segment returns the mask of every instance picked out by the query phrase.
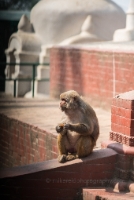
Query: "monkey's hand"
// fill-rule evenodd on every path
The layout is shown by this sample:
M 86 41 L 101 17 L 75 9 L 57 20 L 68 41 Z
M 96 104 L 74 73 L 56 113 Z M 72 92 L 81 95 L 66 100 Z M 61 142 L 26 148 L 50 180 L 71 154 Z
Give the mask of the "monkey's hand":
M 64 125 L 66 124 L 59 124 L 56 126 L 56 130 L 58 134 L 59 133 L 63 135 L 66 134 L 66 129 L 64 129 Z
M 63 130 L 63 126 L 58 126 L 60 125 L 56 126 L 56 129 L 57 133 L 61 133 Z
M 64 125 L 63 129 L 66 130 L 71 130 L 72 125 L 70 124 L 64 124 Z

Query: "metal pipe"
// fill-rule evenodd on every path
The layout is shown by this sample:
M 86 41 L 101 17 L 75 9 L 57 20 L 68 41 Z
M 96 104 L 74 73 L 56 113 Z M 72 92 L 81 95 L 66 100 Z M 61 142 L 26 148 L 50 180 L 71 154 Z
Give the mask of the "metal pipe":
M 25 67 L 26 66 L 31 66 L 31 64 L 33 69 L 32 72 L 32 79 L 28 78 L 25 79 L 24 77 L 24 79 L 20 78 L 13 79 L 11 78 L 5 79 L 7 78 L 0 78 L 0 81 L 14 81 L 14 90 L 13 94 L 14 92 L 14 97 L 16 97 L 16 85 L 17 81 L 32 81 L 32 97 L 34 97 L 35 83 L 35 72 L 36 66 L 41 65 L 49 66 L 51 64 L 49 63 L 40 63 L 42 64 L 38 63 L 10 63 L 0 62 L 0 66 L 3 65 L 20 65 Z M 48 81 L 51 79 L 39 79 L 41 80 L 37 80 L 40 81 Z
M 16 79 L 14 79 L 14 97 L 16 97 Z
M 35 69 L 36 65 L 34 63 L 33 65 L 33 69 L 32 82 L 32 97 L 34 97 L 34 89 L 35 77 Z

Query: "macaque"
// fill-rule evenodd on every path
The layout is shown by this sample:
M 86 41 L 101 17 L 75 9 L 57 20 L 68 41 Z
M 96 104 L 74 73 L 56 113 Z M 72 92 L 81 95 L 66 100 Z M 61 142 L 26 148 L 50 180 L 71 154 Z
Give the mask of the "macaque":
M 96 116 L 95 112 L 91 106 L 83 100 L 81 96 L 75 91 L 74 90 L 70 90 L 70 91 L 65 92 L 60 95 L 60 108 L 64 113 L 63 117 L 61 121 L 56 127 L 57 134 L 58 133 L 59 133 L 57 138 L 58 144 L 59 153 L 58 160 L 61 163 L 78 158 L 82 158 L 87 156 L 92 152 L 98 138 L 99 134 L 99 127 L 98 120 Z

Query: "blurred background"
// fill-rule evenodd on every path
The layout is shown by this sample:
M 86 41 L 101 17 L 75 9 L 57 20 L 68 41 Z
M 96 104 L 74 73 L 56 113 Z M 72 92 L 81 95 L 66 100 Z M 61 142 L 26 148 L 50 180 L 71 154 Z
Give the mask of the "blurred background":
M 17 27 L 20 19 L 23 14 L 25 14 L 29 19 L 30 15 L 30 12 L 33 7 L 39 0 L 33 0 L 29 1 L 25 0 L 0 0 L 0 62 L 6 62 L 5 48 L 6 49 L 7 49 L 10 36 L 17 31 Z M 116 3 L 126 12 L 130 1 L 128 0 L 111 0 Z M 0 68 L 0 77 L 5 78 L 5 74 L 4 69 L 5 71 L 5 65 L 1 65 Z M 5 84 L 6 83 L 2 82 L 0 84 L 0 91 L 5 91 Z

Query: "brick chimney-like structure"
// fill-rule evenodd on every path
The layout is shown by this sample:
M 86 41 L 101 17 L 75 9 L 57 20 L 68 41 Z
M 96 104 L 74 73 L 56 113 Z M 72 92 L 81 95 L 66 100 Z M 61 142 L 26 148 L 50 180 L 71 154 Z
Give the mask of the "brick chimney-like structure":
M 120 191 L 129 190 L 130 190 L 130 184 L 131 180 L 133 184 L 134 179 L 134 90 L 118 95 L 114 98 L 113 99 L 111 109 L 111 124 L 110 139 L 111 140 L 102 142 L 102 148 L 110 148 L 114 150 L 118 153 L 118 161 L 116 166 L 114 178 L 117 180 L 118 178 L 120 181 L 115 181 L 115 183 L 114 187 L 116 188 L 118 184 L 118 188 Z M 119 182 L 121 181 L 122 179 L 125 185 L 125 190 L 123 185 Z M 134 192 L 134 184 L 131 185 L 131 190 L 133 190 Z
M 129 146 L 134 146 L 134 90 L 129 92 L 121 94 L 117 96 L 113 99 L 111 110 L 111 125 L 110 140 L 112 140 L 120 143 L 125 144 Z

